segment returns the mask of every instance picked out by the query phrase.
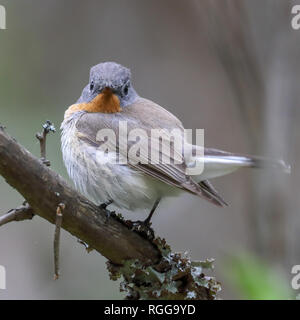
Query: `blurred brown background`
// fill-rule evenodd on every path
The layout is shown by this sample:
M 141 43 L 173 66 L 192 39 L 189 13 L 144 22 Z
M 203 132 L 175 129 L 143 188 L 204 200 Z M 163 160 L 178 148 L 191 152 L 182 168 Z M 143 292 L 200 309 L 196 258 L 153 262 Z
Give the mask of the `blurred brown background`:
M 222 298 L 242 298 L 241 293 L 228 280 L 223 265 L 227 258 L 239 252 L 250 252 L 258 256 L 280 275 L 288 285 L 291 278 L 290 271 L 293 264 L 300 264 L 299 242 L 300 238 L 299 210 L 300 206 L 299 135 L 298 124 L 300 120 L 299 76 L 300 32 L 291 28 L 291 7 L 298 1 L 276 0 L 163 0 L 66 1 L 0 0 L 7 10 L 7 30 L 0 30 L 0 122 L 7 127 L 7 131 L 34 154 L 39 156 L 39 146 L 34 136 L 46 119 L 51 119 L 59 130 L 65 108 L 76 101 L 88 79 L 90 67 L 102 61 L 115 61 L 131 68 L 135 87 L 140 95 L 153 100 L 166 107 L 183 121 L 186 128 L 205 128 L 205 145 L 236 152 L 258 154 L 286 159 L 292 166 L 292 175 L 285 175 L 281 172 L 243 171 L 215 180 L 214 184 L 230 204 L 228 208 L 220 209 L 195 197 L 188 195 L 162 204 L 153 220 L 154 227 L 159 235 L 166 238 L 175 251 L 189 251 L 193 259 L 215 258 L 215 275 L 223 285 Z M 52 281 L 53 265 L 52 242 L 54 226 L 36 216 L 31 222 L 12 223 L 0 229 L 0 264 L 7 268 L 7 290 L 0 290 L 0 299 L 103 299 L 122 298 L 117 282 L 110 281 L 103 257 L 94 252 L 87 254 L 82 246 L 70 234 L 63 232 L 61 244 L 61 261 L 62 277 L 56 282 Z M 48 156 L 54 170 L 67 178 L 60 151 L 60 130 L 48 140 Z M 0 178 L 0 213 L 17 206 L 23 199 Z

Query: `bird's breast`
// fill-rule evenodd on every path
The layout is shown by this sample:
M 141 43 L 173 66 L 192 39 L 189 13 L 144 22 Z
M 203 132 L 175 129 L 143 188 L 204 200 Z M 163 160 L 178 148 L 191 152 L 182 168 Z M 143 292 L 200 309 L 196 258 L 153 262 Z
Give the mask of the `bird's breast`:
M 116 113 L 121 112 L 121 110 L 120 101 L 116 94 L 113 93 L 111 89 L 107 88 L 105 88 L 102 92 L 97 95 L 94 99 L 89 102 L 85 103 L 79 103 L 71 105 L 66 111 L 65 114 L 65 119 L 69 118 L 70 116 L 76 112 L 80 111 L 84 111 L 90 113 Z

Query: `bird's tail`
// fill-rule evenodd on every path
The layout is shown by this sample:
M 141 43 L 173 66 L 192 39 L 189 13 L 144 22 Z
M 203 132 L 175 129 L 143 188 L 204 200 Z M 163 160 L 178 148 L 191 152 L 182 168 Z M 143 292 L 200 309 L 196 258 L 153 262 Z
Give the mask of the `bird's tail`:
M 289 173 L 291 172 L 291 167 L 282 160 L 279 160 L 255 156 L 244 155 L 231 153 L 215 149 L 210 149 L 206 148 L 204 154 L 204 169 L 202 173 L 196 180 L 201 181 L 225 175 L 244 167 L 255 168 L 269 168 Z
M 283 160 L 271 159 L 262 157 L 254 156 L 246 156 L 244 161 L 249 167 L 260 168 L 270 168 L 282 171 L 289 174 L 291 173 L 291 166 L 287 164 Z

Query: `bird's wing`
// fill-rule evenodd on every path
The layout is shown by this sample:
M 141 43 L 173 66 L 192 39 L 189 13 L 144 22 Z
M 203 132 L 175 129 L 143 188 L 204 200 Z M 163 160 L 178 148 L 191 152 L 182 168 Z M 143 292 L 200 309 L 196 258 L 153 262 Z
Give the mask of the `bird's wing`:
M 209 180 L 204 180 L 200 182 L 199 183 L 199 184 L 202 188 L 206 190 L 221 202 L 223 205 L 228 206 L 227 202 L 225 201 L 214 187 Z
M 112 129 L 117 137 L 116 142 L 116 146 L 112 138 L 110 144 L 111 150 L 117 150 L 124 155 L 124 148 L 120 145 L 119 132 L 119 125 L 120 121 L 126 121 L 128 132 L 134 129 L 144 129 L 149 135 L 140 138 L 139 145 L 145 152 L 141 151 L 139 154 L 139 161 L 136 161 L 134 153 L 126 152 L 128 159 L 128 165 L 135 169 L 164 182 L 168 184 L 185 190 L 191 193 L 199 196 L 219 206 L 225 205 L 223 200 L 209 187 L 203 184 L 199 184 L 186 174 L 186 165 L 183 156 L 182 148 L 180 150 L 172 145 L 168 144 L 171 150 L 170 154 L 164 154 L 164 150 L 169 150 L 162 147 L 165 140 L 160 139 L 158 144 L 160 157 L 159 163 L 153 163 L 149 157 L 151 154 L 150 146 L 154 147 L 150 140 L 150 135 L 149 131 L 152 129 L 162 129 L 162 133 L 167 136 L 170 135 L 170 130 L 177 129 L 182 133 L 183 129 L 181 122 L 176 117 L 166 110 L 158 105 L 148 100 L 140 98 L 136 103 L 126 107 L 119 113 L 108 114 L 102 113 L 83 113 L 77 121 L 76 125 L 79 139 L 84 143 L 95 146 L 99 146 L 99 142 L 96 138 L 98 131 L 102 129 Z M 161 157 L 167 156 L 171 158 L 169 164 L 161 163 Z M 136 142 L 128 143 L 129 148 Z M 108 140 L 105 145 L 108 146 Z

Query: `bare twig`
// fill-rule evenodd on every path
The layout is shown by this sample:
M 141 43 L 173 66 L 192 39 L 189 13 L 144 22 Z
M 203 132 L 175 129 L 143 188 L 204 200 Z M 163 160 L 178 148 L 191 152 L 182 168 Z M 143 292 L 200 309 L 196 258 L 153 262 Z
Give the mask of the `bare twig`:
M 57 208 L 56 213 L 55 231 L 54 244 L 54 261 L 55 269 L 54 276 L 54 280 L 57 280 L 59 277 L 59 258 L 60 238 L 60 233 L 63 215 L 63 211 L 65 207 L 66 206 L 62 203 L 60 203 Z
M 40 142 L 41 160 L 46 166 L 50 166 L 50 161 L 46 159 L 46 140 L 47 134 L 51 132 L 55 132 L 55 128 L 53 124 L 48 120 L 47 120 L 45 124 L 41 127 L 43 127 L 43 129 L 42 133 L 36 133 L 36 137 L 39 141 Z
M 10 222 L 15 221 L 31 220 L 33 218 L 34 214 L 33 209 L 26 203 L 22 204 L 24 205 L 18 207 L 14 209 L 9 210 L 7 213 L 1 216 L 0 217 L 0 226 L 2 226 Z
M 62 220 L 62 212 L 65 206 L 65 205 L 61 203 L 61 204 L 58 205 L 56 212 L 56 219 L 55 226 L 56 224 L 54 239 L 54 263 L 55 269 L 54 276 L 54 280 L 57 280 L 59 277 L 59 260 L 60 238 L 60 232 Z M 51 132 L 55 132 L 55 128 L 51 121 L 47 120 L 45 124 L 42 125 L 43 129 L 42 133 L 37 133 L 36 136 L 40 143 L 41 160 L 44 165 L 49 166 L 50 166 L 50 161 L 46 159 L 46 142 L 47 134 Z

